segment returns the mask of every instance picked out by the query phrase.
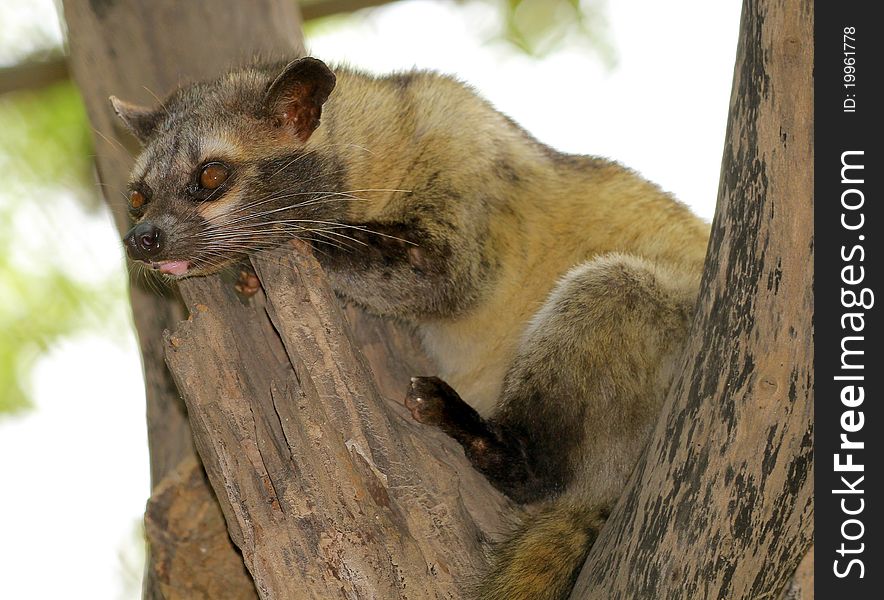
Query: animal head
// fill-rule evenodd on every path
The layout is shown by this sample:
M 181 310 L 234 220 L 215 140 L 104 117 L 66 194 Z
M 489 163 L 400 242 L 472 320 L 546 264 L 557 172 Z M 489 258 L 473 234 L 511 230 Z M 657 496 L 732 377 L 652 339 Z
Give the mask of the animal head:
M 316 162 L 323 159 L 304 149 L 319 124 L 323 105 L 335 87 L 335 74 L 321 61 L 308 57 L 271 68 L 248 68 L 234 71 L 216 80 L 181 87 L 157 108 L 139 107 L 111 96 L 111 104 L 123 123 L 142 143 L 143 149 L 132 170 L 128 191 L 129 210 L 135 224 L 122 239 L 130 257 L 174 278 L 214 273 L 243 255 L 279 244 L 322 216 L 322 203 L 316 201 L 317 178 L 326 170 Z

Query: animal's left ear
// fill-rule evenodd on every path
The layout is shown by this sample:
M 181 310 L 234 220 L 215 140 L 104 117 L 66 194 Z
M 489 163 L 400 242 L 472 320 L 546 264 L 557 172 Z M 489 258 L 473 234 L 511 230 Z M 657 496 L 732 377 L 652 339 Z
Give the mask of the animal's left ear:
M 121 100 L 113 95 L 109 99 L 115 112 L 129 131 L 134 134 L 141 143 L 145 143 L 158 126 L 163 115 L 161 109 L 152 109 L 132 104 Z
M 319 125 L 322 106 L 334 88 L 336 79 L 332 71 L 320 60 L 310 57 L 305 57 L 289 63 L 270 85 L 265 95 L 264 102 L 265 109 L 279 126 L 291 128 L 302 142 L 306 141 Z

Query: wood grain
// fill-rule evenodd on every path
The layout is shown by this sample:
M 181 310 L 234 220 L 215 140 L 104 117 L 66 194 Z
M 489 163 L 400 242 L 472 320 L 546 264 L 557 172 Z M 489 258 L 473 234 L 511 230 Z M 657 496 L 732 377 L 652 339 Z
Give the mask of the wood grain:
M 460 598 L 464 583 L 484 566 L 484 541 L 504 528 L 503 518 L 511 506 L 470 467 L 458 445 L 440 433 L 417 426 L 382 395 L 318 264 L 311 256 L 296 254 L 254 261 L 265 292 L 242 302 L 227 283 L 216 279 L 183 282 L 182 294 L 193 309 L 190 319 L 167 337 L 167 360 L 187 404 L 199 451 L 225 514 L 231 536 L 241 550 L 261 598 Z

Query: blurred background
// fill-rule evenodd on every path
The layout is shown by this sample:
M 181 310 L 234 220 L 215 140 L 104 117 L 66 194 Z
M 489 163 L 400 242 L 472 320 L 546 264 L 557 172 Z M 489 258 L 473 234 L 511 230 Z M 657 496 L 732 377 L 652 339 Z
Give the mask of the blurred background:
M 64 59 L 64 28 L 53 0 L 0 0 L 0 599 L 69 598 L 138 599 L 144 558 L 141 517 L 150 489 L 140 361 L 132 331 L 123 252 L 94 178 L 90 127 L 76 89 L 68 79 Z M 377 72 L 417 67 L 457 74 L 544 142 L 565 151 L 611 157 L 637 170 L 711 220 L 717 189 L 740 12 L 739 0 L 463 0 L 420 0 L 376 1 L 304 0 L 305 14 L 320 15 L 305 22 L 306 43 L 311 55 Z

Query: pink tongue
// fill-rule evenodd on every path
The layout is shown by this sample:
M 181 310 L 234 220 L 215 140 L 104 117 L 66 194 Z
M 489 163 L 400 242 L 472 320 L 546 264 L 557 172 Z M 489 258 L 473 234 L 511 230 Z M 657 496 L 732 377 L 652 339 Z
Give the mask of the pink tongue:
M 183 260 L 179 260 L 177 261 L 167 261 L 159 263 L 159 270 L 164 273 L 175 275 L 182 275 L 187 272 L 189 265 L 189 261 Z

